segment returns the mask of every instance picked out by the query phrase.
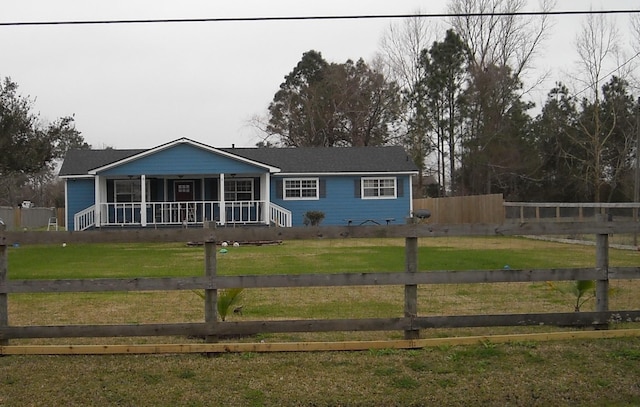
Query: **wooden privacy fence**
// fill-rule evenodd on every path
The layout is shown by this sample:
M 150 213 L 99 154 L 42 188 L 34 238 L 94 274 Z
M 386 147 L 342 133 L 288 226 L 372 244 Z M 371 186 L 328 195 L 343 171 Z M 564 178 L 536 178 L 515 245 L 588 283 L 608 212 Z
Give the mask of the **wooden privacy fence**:
M 49 242 L 80 241 L 88 233 L 98 236 L 97 232 L 61 233 L 33 235 L 0 233 L 0 345 L 8 345 L 10 340 L 25 338 L 172 336 L 204 336 L 209 343 L 221 336 L 252 335 L 262 333 L 354 331 L 403 331 L 406 339 L 418 339 L 420 331 L 428 328 L 545 325 L 589 325 L 602 328 L 612 321 L 640 322 L 640 310 L 609 310 L 608 294 L 609 281 L 613 279 L 640 279 L 640 267 L 609 267 L 608 242 L 610 233 L 637 233 L 638 223 L 616 222 L 600 217 L 597 221 L 574 223 L 531 223 L 484 225 L 435 225 L 413 224 L 406 225 L 299 228 L 231 228 L 208 230 L 204 245 L 205 275 L 176 278 L 73 279 L 59 280 L 11 280 L 8 265 L 8 242 L 21 237 L 25 241 L 41 239 L 42 235 L 50 235 Z M 405 238 L 405 270 L 396 272 L 284 275 L 280 274 L 260 275 L 222 276 L 217 273 L 216 240 L 318 239 L 342 239 L 351 238 Z M 194 290 L 203 289 L 205 293 L 203 306 L 204 322 L 144 324 L 35 326 L 14 326 L 9 323 L 8 295 L 23 293 L 37 293 Z M 596 234 L 596 260 L 593 267 L 557 269 L 508 269 L 457 271 L 418 271 L 418 239 L 445 236 L 548 235 L 569 233 Z M 232 288 L 374 286 L 379 285 L 404 286 L 404 308 L 402 317 L 392 318 L 277 320 L 243 321 L 219 321 L 216 305 L 218 290 Z M 429 316 L 421 315 L 417 294 L 420 285 L 553 281 L 560 280 L 596 280 L 596 304 L 594 312 Z M 151 231 L 128 232 L 100 232 L 104 241 L 138 241 Z M 165 235 L 154 233 L 156 239 Z
M 30 230 L 47 228 L 50 220 L 55 219 L 57 226 L 61 228 L 65 226 L 65 208 L 46 208 L 38 207 L 32 208 L 10 207 L 0 207 L 0 217 L 5 225 L 7 230 L 21 231 L 25 229 Z
M 487 195 L 460 196 L 437 198 L 422 198 L 413 200 L 413 210 L 427 209 L 431 211 L 431 216 L 427 222 L 437 224 L 483 223 L 495 224 L 503 223 L 505 218 L 505 214 L 503 205 L 504 201 L 502 194 L 491 194 Z

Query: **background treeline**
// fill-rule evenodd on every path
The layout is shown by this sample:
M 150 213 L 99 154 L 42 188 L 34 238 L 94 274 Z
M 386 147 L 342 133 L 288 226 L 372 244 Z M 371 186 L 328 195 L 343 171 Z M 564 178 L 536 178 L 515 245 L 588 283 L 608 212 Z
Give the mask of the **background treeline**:
M 420 170 L 414 188 L 415 198 L 500 193 L 509 201 L 592 201 L 597 202 L 638 200 L 637 150 L 639 129 L 638 82 L 633 74 L 640 56 L 640 14 L 629 13 L 627 27 L 615 22 L 609 14 L 593 13 L 585 15 L 576 38 L 548 38 L 554 0 L 540 0 L 537 15 L 519 13 L 526 10 L 527 0 L 449 0 L 447 21 L 416 17 L 395 21 L 381 37 L 379 54 L 370 62 L 360 59 L 342 63 L 328 62 L 317 49 L 306 52 L 275 92 L 265 117 L 254 119 L 264 138 L 257 146 L 266 147 L 403 145 Z M 46 122 L 35 112 L 32 98 L 19 94 L 17 84 L 7 77 L 0 82 L 0 205 L 13 206 L 30 199 L 40 206 L 63 206 L 63 186 L 56 177 L 57 167 L 68 148 L 90 148 L 75 127 L 73 115 Z M 573 41 L 576 61 L 561 78 L 540 70 L 536 63 L 544 59 L 548 41 Z M 532 103 L 543 84 L 556 83 L 541 102 Z
M 638 53 L 630 46 L 625 49 L 619 29 L 607 15 L 593 14 L 584 17 L 580 32 L 575 39 L 576 65 L 567 68 L 572 74 L 557 80 L 544 101 L 537 106 L 532 101 L 531 93 L 550 77 L 536 69 L 535 60 L 543 58 L 550 21 L 544 11 L 552 10 L 553 2 L 542 2 L 543 13 L 537 16 L 516 15 L 526 6 L 526 1 L 493 0 L 489 1 L 453 0 L 449 4 L 450 17 L 445 29 L 432 21 L 416 17 L 390 27 L 383 37 L 380 54 L 371 64 L 362 60 L 330 63 L 316 50 L 307 51 L 276 92 L 261 127 L 265 136 L 259 146 L 359 146 L 393 144 L 403 144 L 421 171 L 415 192 L 416 197 L 500 193 L 511 201 L 627 201 L 634 200 L 639 107 L 636 101 L 633 71 Z M 628 20 L 636 45 L 640 39 L 637 15 Z

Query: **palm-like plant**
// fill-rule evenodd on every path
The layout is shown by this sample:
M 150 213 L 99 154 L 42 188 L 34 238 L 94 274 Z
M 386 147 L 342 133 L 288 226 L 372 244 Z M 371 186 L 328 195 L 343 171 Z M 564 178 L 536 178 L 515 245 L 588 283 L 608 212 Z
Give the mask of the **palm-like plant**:
M 218 314 L 223 322 L 225 321 L 228 314 L 232 307 L 235 309 L 235 305 L 238 304 L 242 297 L 243 288 L 229 288 L 231 289 L 220 290 L 218 291 L 217 302 L 217 308 Z M 204 292 L 194 290 L 194 293 L 204 299 L 205 297 Z
M 571 293 L 575 299 L 574 308 L 575 312 L 579 312 L 583 304 L 587 301 L 595 297 L 595 281 L 591 280 L 575 280 L 567 287 L 557 285 L 552 282 L 546 282 L 553 289 L 563 293 Z
M 218 313 L 222 321 L 225 321 L 230 309 L 240 302 L 242 296 L 243 288 L 230 288 L 218 292 L 217 305 Z

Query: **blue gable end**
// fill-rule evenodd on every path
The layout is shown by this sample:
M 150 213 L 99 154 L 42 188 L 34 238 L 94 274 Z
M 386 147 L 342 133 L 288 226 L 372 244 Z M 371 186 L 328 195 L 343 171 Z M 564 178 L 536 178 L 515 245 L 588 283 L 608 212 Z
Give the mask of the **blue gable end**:
M 149 175 L 208 174 L 224 173 L 247 174 L 266 173 L 265 169 L 210 151 L 188 144 L 179 144 L 171 147 L 106 170 L 98 174 L 111 176 L 118 175 L 124 176 L 144 174 Z

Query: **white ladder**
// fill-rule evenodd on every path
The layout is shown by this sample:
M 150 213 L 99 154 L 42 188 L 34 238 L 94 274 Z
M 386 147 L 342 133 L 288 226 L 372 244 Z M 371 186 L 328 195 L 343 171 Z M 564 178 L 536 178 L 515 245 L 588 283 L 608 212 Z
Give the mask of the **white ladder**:
M 55 231 L 58 231 L 58 224 L 57 217 L 50 217 L 48 221 L 47 230 L 48 231 L 52 230 L 50 229 L 53 228 L 54 228 Z

